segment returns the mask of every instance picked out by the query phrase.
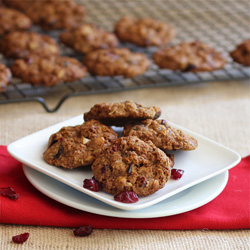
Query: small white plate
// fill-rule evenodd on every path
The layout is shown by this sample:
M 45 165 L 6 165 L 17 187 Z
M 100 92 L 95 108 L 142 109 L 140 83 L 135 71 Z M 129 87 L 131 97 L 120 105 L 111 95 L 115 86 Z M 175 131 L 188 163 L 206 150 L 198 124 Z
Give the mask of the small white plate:
M 193 132 L 169 122 L 169 125 L 182 130 L 184 133 L 189 134 L 198 140 L 198 146 L 196 150 L 190 151 L 175 151 L 175 168 L 183 169 L 185 172 L 182 178 L 178 180 L 169 180 L 166 184 L 164 188 L 149 196 L 140 198 L 138 202 L 129 204 L 118 202 L 113 199 L 113 196 L 102 191 L 98 192 L 94 192 L 83 188 L 83 180 L 86 179 L 92 178 L 93 174 L 89 167 L 83 168 L 79 168 L 72 170 L 63 169 L 52 166 L 46 163 L 43 159 L 43 153 L 46 149 L 49 136 L 59 130 L 64 126 L 71 126 L 78 125 L 83 123 L 83 116 L 81 115 L 42 130 L 11 143 L 7 148 L 9 153 L 15 158 L 26 165 L 39 171 L 70 186 L 103 202 L 115 207 L 125 210 L 133 210 L 145 208 L 155 204 L 180 192 L 192 186 L 202 182 L 219 174 L 235 166 L 241 159 L 239 154 L 232 150 L 220 144 Z M 121 128 L 117 130 L 121 133 Z
M 193 186 L 173 196 L 147 208 L 129 211 L 123 210 L 110 206 L 91 197 L 62 183 L 27 166 L 23 166 L 24 172 L 27 178 L 31 183 L 34 186 L 40 191 L 49 197 L 61 203 L 80 210 L 96 214 L 113 217 L 128 218 L 152 218 L 175 215 L 189 211 L 204 205 L 212 200 L 220 194 L 226 186 L 228 179 L 228 171 L 223 172 L 223 173 L 201 183 Z

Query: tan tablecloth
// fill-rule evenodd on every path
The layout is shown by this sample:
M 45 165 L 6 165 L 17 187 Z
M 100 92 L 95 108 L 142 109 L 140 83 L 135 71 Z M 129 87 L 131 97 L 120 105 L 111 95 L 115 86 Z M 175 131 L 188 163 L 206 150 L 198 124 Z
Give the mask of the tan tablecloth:
M 107 94 L 76 97 L 67 100 L 56 113 L 47 113 L 39 103 L 27 103 L 0 105 L 0 144 L 8 144 L 26 135 L 64 120 L 83 113 L 96 103 L 105 102 L 117 102 L 129 99 L 141 103 L 145 106 L 155 105 L 162 108 L 162 117 L 172 122 L 197 132 L 237 151 L 243 156 L 249 155 L 250 151 L 250 81 L 239 81 L 237 82 L 214 82 L 195 85 L 138 90 Z M 0 225 L 0 250 L 19 249 L 56 249 L 60 250 L 99 249 L 141 249 L 169 249 L 238 249 L 242 250 L 250 249 L 250 243 L 249 230 L 212 231 L 208 230 L 181 231 L 125 230 L 94 230 L 93 234 L 84 238 L 77 238 L 73 236 L 71 228 L 57 228 L 11 225 Z M 21 246 L 11 243 L 11 236 L 28 231 L 30 235 L 29 240 Z M 49 105 L 54 106 L 54 100 L 49 100 Z

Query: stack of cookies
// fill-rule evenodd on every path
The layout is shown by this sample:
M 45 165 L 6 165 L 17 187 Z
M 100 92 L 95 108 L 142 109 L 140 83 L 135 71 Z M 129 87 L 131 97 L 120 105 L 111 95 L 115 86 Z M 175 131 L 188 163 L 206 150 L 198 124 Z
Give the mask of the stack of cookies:
M 169 24 L 148 18 L 123 17 L 117 21 L 114 27 L 114 32 L 109 32 L 101 29 L 92 24 L 83 22 L 86 16 L 86 11 L 84 7 L 75 3 L 74 0 L 27 0 L 23 1 L 11 0 L 2 0 L 6 7 L 0 7 L 0 52 L 6 57 L 15 60 L 11 67 L 12 74 L 23 81 L 34 85 L 51 86 L 66 82 L 73 82 L 86 76 L 87 72 L 93 75 L 104 76 L 122 76 L 130 78 L 140 75 L 147 71 L 152 63 L 145 54 L 133 52 L 125 47 L 127 42 L 142 47 L 148 47 L 153 46 L 158 47 L 158 51 L 152 55 L 152 60 L 158 67 L 175 71 L 192 72 L 212 71 L 223 68 L 227 62 L 219 52 L 200 41 L 186 42 L 172 46 L 169 45 L 176 36 L 175 28 Z M 58 40 L 65 45 L 84 56 L 83 63 L 73 58 L 60 56 L 60 50 L 57 41 L 48 36 L 29 31 L 32 25 L 39 25 L 44 31 L 57 30 L 62 30 Z M 249 66 L 250 52 L 249 48 L 250 40 L 246 40 L 230 54 L 233 60 L 243 65 Z M 11 77 L 4 77 L 10 71 L 1 65 L 0 78 L 0 91 L 5 91 L 7 84 L 11 81 Z
M 47 149 L 42 156 L 46 162 L 52 165 L 69 169 L 90 165 L 93 172 L 93 178 L 101 187 L 105 192 L 116 195 L 122 192 L 133 192 L 139 196 L 147 196 L 152 194 L 163 188 L 169 179 L 174 165 L 174 155 L 170 152 L 178 150 L 194 150 L 198 145 L 197 140 L 191 136 L 183 133 L 182 131 L 169 126 L 167 121 L 163 119 L 158 119 L 162 113 L 159 107 L 144 107 L 140 104 L 130 101 L 116 103 L 103 103 L 94 105 L 88 112 L 84 113 L 84 118 L 85 122 L 81 125 L 70 127 L 65 127 L 56 133 L 50 136 Z M 123 133 L 119 138 L 112 128 L 112 126 L 123 127 Z

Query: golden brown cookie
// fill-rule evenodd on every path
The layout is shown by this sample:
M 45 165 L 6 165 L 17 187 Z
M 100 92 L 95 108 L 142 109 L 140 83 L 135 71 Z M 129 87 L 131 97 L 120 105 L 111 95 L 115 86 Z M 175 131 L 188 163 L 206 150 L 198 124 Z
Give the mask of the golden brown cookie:
M 0 63 L 0 93 L 5 91 L 7 87 L 7 86 L 11 80 L 12 76 L 10 69 L 8 68 L 4 65 Z
M 33 32 L 20 32 L 16 31 L 18 32 L 13 32 L 5 36 L 0 43 L 0 49 L 3 54 L 7 57 L 16 59 L 21 58 L 26 58 L 33 55 L 41 56 L 45 57 L 55 55 L 59 55 L 59 48 L 57 42 L 52 38 L 48 36 L 40 34 Z
M 97 121 L 93 120 L 92 121 L 86 122 L 81 125 L 75 126 L 64 127 L 56 133 L 50 136 L 47 149 L 43 155 L 44 160 L 51 165 L 64 168 L 71 169 L 92 164 L 97 155 L 108 146 L 117 138 L 117 134 L 110 128 L 104 125 Z
M 70 28 L 75 27 L 82 23 L 85 16 L 85 10 L 83 6 L 77 4 L 73 1 L 67 1 L 46 2 L 45 1 L 37 2 L 33 4 L 25 10 L 25 14 L 30 17 L 32 21 L 36 24 L 40 25 L 44 30 L 52 30 L 57 29 Z
M 92 165 L 92 169 L 95 179 L 102 185 L 102 189 L 108 193 L 115 194 L 125 191 L 133 191 L 139 196 L 148 196 L 163 188 L 167 181 L 169 180 L 171 172 L 170 161 L 166 154 L 155 146 L 152 142 L 145 142 L 134 136 L 120 137 L 109 147 L 104 150 L 96 159 Z
M 108 32 L 98 28 L 91 24 L 82 24 L 82 25 L 76 28 L 68 30 L 60 34 L 60 39 L 63 43 L 72 48 L 76 51 L 79 52 L 84 53 L 88 53 L 94 51 L 98 49 L 105 49 L 114 48 L 118 46 L 118 40 L 115 34 Z
M 199 145 L 196 139 L 189 135 L 184 134 L 181 130 L 172 127 L 168 125 L 168 123 L 164 120 L 158 120 L 146 119 L 148 120 L 141 121 L 140 124 L 129 124 L 124 127 L 123 136 L 136 136 L 144 141 L 150 141 L 154 143 L 157 147 L 165 151 L 168 150 L 193 150 Z
M 156 52 L 153 56 L 154 61 L 160 68 L 164 68 L 174 70 L 179 70 L 185 72 L 193 72 L 212 71 L 223 68 L 226 62 L 224 58 L 216 50 L 201 42 L 197 41 L 193 42 L 186 42 L 176 45 L 172 47 L 167 47 Z
M 65 82 L 72 82 L 82 78 L 86 75 L 86 68 L 77 60 L 73 58 L 56 56 L 46 58 L 38 57 L 33 56 L 26 59 L 19 59 L 14 62 L 11 68 L 13 75 L 19 78 L 24 82 L 30 83 L 34 85 L 41 85 L 50 86 Z
M 157 119 L 161 114 L 160 108 L 154 106 L 150 107 L 143 107 L 141 104 L 130 101 L 124 101 L 126 102 L 114 103 L 107 103 L 95 104 L 89 111 L 84 113 L 84 121 L 88 121 L 93 119 L 98 120 L 105 124 L 109 126 L 123 126 L 128 123 L 134 122 L 138 122 L 147 119 Z
M 238 63 L 246 66 L 250 66 L 250 39 L 244 41 L 240 44 L 231 52 L 230 51 L 230 56 L 232 57 L 234 61 Z
M 115 26 L 115 32 L 119 39 L 124 42 L 128 42 L 136 44 L 140 46 L 160 46 L 164 45 L 168 43 L 173 39 L 175 35 L 175 31 L 172 26 L 162 22 L 154 20 L 155 19 L 145 18 L 139 19 L 131 17 L 123 17 Z
M 135 53 L 126 48 L 116 48 L 112 49 L 102 49 L 88 53 L 84 58 L 84 63 L 90 73 L 94 75 L 105 76 L 116 76 L 121 75 L 127 78 L 131 78 L 143 74 L 147 70 L 150 65 L 150 62 L 144 54 L 140 53 Z
M 2 7 L 0 7 L 0 36 L 13 31 L 20 31 L 29 29 L 32 25 L 32 23 L 30 19 L 22 13 L 16 10 L 8 8 Z

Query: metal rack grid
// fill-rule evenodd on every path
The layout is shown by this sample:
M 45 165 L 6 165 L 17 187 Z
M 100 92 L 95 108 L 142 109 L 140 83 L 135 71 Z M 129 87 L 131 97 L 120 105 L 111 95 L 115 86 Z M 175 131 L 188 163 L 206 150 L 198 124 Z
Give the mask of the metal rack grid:
M 130 15 L 140 17 L 149 17 L 172 24 L 177 29 L 177 35 L 172 44 L 176 44 L 185 41 L 200 40 L 215 48 L 220 51 L 227 61 L 226 68 L 212 72 L 190 73 L 174 72 L 170 70 L 159 69 L 153 62 L 151 68 L 144 74 L 131 79 L 127 79 L 120 76 L 114 77 L 101 77 L 89 75 L 81 80 L 71 83 L 66 83 L 50 87 L 34 86 L 16 79 L 10 84 L 6 92 L 0 93 L 0 104 L 35 101 L 41 103 L 48 113 L 57 111 L 64 101 L 68 98 L 74 96 L 120 91 L 143 88 L 148 88 L 164 86 L 172 86 L 188 84 L 196 84 L 211 81 L 220 81 L 244 79 L 250 78 L 250 68 L 242 66 L 232 61 L 228 53 L 241 41 L 250 37 L 249 30 L 250 20 L 250 6 L 248 0 L 240 0 L 236 1 L 232 0 L 156 0 L 122 0 L 118 1 L 112 0 L 78 0 L 77 2 L 84 5 L 87 11 L 87 15 L 86 22 L 91 22 L 104 29 L 112 31 L 115 23 L 124 15 Z M 150 58 L 157 48 L 153 47 L 147 48 L 143 48 L 124 42 L 121 46 L 130 48 L 131 50 L 144 53 Z M 70 49 L 60 43 L 62 55 L 72 56 L 81 60 L 83 56 L 75 53 Z M 45 99 L 51 97 L 57 100 L 56 105 L 50 109 L 48 106 Z M 59 31 L 54 31 L 46 33 L 58 40 Z M 2 57 L 0 60 L 8 65 L 12 62 Z M 44 33 L 39 27 L 33 28 L 39 32 Z

